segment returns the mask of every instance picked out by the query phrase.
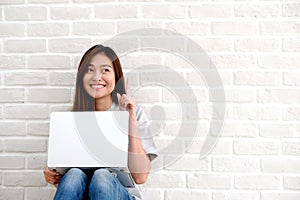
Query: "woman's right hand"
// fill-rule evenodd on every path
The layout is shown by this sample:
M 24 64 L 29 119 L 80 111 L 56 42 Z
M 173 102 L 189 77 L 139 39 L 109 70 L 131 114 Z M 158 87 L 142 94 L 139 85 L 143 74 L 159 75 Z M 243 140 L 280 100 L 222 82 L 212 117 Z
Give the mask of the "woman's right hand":
M 53 184 L 56 188 L 58 184 L 59 183 L 61 178 L 62 178 L 62 175 L 57 172 L 53 171 L 48 168 L 48 166 L 45 166 L 44 171 L 44 175 L 45 179 L 48 183 Z

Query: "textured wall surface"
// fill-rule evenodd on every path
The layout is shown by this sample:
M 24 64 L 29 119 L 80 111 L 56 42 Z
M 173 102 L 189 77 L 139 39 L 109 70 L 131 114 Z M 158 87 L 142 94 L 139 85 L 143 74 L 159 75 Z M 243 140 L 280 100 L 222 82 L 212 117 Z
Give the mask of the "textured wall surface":
M 224 125 L 221 136 L 212 152 L 203 159 L 198 158 L 201 146 L 208 131 L 211 117 L 211 110 L 208 91 L 203 83 L 193 71 L 184 69 L 185 62 L 166 53 L 148 52 L 120 58 L 126 73 L 133 67 L 145 64 L 159 64 L 174 67 L 191 84 L 196 96 L 199 109 L 199 127 L 192 145 L 188 148 L 181 142 L 171 151 L 177 153 L 186 148 L 186 153 L 174 163 L 152 173 L 144 189 L 145 199 L 171 200 L 175 199 L 204 200 L 300 200 L 300 53 L 300 0 L 104 0 L 0 0 L 0 200 L 12 199 L 43 200 L 51 200 L 55 192 L 54 186 L 46 184 L 42 173 L 47 159 L 47 145 L 49 126 L 49 116 L 52 111 L 66 111 L 72 106 L 76 71 L 81 54 L 91 46 L 126 31 L 142 28 L 159 28 L 173 30 L 186 36 L 198 43 L 208 54 L 218 70 L 224 85 L 226 108 Z M 180 110 L 173 95 L 164 88 L 149 86 L 135 93 L 136 100 L 149 113 L 152 105 L 161 105 L 164 109 L 166 119 L 162 131 L 154 137 L 160 149 L 173 140 L 178 129 Z M 143 80 L 157 80 L 157 74 L 146 73 L 131 77 L 131 84 Z M 159 161 L 167 162 L 167 158 Z

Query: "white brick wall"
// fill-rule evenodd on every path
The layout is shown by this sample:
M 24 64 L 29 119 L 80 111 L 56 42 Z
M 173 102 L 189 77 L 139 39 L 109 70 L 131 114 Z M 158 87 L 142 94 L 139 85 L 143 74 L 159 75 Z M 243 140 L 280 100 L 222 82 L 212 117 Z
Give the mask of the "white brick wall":
M 49 116 L 52 111 L 68 111 L 73 101 L 75 77 L 80 57 L 91 45 L 102 42 L 120 33 L 141 28 L 165 28 L 186 35 L 202 47 L 209 55 L 218 70 L 225 88 L 226 117 L 221 136 L 211 153 L 203 159 L 199 159 L 199 154 L 207 134 L 217 136 L 216 127 L 209 128 L 211 118 L 217 119 L 220 113 L 212 113 L 211 98 L 204 79 L 188 69 L 189 63 L 179 57 L 165 53 L 149 52 L 145 53 L 129 54 L 121 58 L 125 73 L 139 66 L 152 64 L 165 65 L 174 69 L 185 78 L 192 88 L 198 102 L 199 116 L 192 116 L 195 110 L 189 97 L 184 100 L 189 109 L 183 113 L 172 91 L 154 86 L 148 86 L 134 93 L 138 101 L 149 114 L 153 105 L 160 105 L 164 108 L 166 119 L 162 132 L 155 138 L 160 149 L 173 142 L 172 148 L 162 151 L 161 159 L 154 165 L 167 164 L 186 148 L 190 147 L 180 159 L 161 170 L 153 172 L 145 186 L 145 199 L 171 200 L 175 199 L 232 200 L 300 200 L 300 70 L 300 4 L 299 0 L 170 0 L 0 0 L 0 200 L 51 200 L 55 192 L 55 188 L 45 182 L 42 171 L 47 159 L 47 143 L 49 127 Z M 178 80 L 173 80 L 171 75 L 157 72 L 147 73 L 130 74 L 131 83 L 137 85 L 149 81 L 160 82 L 176 87 L 173 92 L 186 94 Z M 185 131 L 199 120 L 199 125 L 192 143 L 184 139 L 173 141 L 179 128 L 182 114 L 187 119 L 195 120 L 182 125 Z M 158 38 L 148 38 L 143 44 L 153 43 L 173 46 L 179 40 L 169 43 Z M 186 131 L 186 137 L 194 134 Z M 206 77 L 214 75 L 207 71 Z M 120 41 L 119 45 L 129 41 Z M 185 50 L 184 44 L 180 50 Z M 219 103 L 223 100 L 218 98 Z

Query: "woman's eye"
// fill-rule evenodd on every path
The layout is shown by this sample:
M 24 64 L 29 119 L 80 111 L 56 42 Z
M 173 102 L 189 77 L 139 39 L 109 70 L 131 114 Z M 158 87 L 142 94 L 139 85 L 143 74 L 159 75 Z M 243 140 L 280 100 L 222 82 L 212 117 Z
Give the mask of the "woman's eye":
M 104 68 L 103 70 L 102 68 L 102 73 L 110 72 L 109 68 Z
M 85 72 L 89 73 L 93 73 L 95 71 L 91 68 L 87 68 L 87 71 Z

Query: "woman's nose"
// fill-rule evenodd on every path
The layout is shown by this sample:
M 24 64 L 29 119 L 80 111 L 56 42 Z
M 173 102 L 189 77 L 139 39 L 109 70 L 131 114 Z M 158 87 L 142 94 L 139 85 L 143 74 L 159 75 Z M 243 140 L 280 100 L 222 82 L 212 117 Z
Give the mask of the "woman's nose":
M 96 70 L 93 77 L 93 80 L 96 81 L 102 80 L 102 73 L 98 70 Z

